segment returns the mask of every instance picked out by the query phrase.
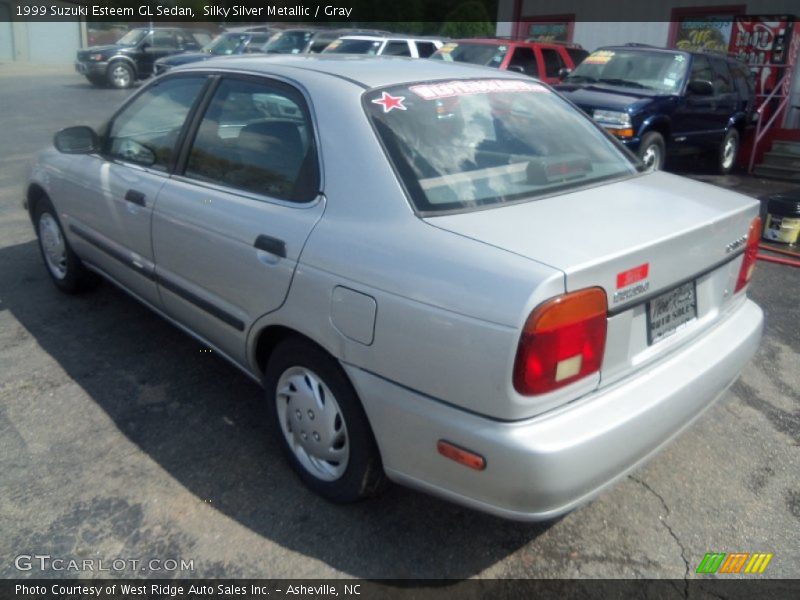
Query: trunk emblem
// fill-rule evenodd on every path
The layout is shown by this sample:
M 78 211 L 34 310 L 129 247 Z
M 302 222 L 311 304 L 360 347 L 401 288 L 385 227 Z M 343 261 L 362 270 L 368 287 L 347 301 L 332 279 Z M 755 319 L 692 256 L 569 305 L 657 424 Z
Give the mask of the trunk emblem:
M 727 255 L 737 250 L 746 244 L 747 240 L 747 236 L 741 236 L 741 237 L 728 244 L 725 249 Z

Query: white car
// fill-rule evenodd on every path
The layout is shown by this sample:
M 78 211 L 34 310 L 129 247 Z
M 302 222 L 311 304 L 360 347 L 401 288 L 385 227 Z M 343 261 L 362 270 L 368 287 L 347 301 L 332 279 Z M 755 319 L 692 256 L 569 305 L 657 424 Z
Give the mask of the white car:
M 421 37 L 387 36 L 351 35 L 342 37 L 332 42 L 324 49 L 322 53 L 353 54 L 364 54 L 374 56 L 396 56 L 416 58 L 428 58 L 443 46 L 443 41 L 437 38 Z

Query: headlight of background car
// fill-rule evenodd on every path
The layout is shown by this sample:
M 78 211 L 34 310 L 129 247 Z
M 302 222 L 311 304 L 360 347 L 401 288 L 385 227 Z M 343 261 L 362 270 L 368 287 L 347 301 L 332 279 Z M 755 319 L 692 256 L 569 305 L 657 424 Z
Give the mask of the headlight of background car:
M 593 117 L 598 123 L 604 127 L 611 133 L 619 137 L 633 137 L 634 133 L 630 116 L 628 113 L 622 112 L 602 110 L 594 110 Z
M 104 58 L 103 54 L 94 54 L 89 56 L 89 59 L 93 61 L 100 61 L 104 59 Z

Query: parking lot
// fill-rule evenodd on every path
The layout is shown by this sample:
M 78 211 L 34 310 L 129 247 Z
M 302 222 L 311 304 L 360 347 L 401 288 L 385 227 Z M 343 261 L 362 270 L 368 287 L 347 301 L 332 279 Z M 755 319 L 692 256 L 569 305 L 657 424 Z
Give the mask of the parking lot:
M 61 127 L 78 124 L 98 125 L 129 92 L 94 88 L 67 67 L 0 67 L 0 338 L 0 577 L 77 575 L 53 569 L 18 571 L 14 558 L 25 553 L 64 558 L 188 560 L 192 568 L 139 573 L 129 569 L 105 574 L 159 577 L 344 577 L 375 578 L 692 577 L 706 552 L 774 552 L 765 577 L 800 578 L 800 481 L 800 271 L 759 261 L 749 293 L 767 313 L 765 334 L 759 353 L 724 397 L 657 457 L 587 505 L 554 522 L 527 525 L 499 520 L 394 485 L 377 500 L 345 507 L 330 504 L 307 491 L 283 460 L 277 441 L 267 436 L 261 390 L 240 372 L 108 283 L 84 296 L 68 297 L 58 292 L 47 277 L 27 214 L 21 208 L 27 162 Z M 792 186 L 739 176 L 715 177 L 695 168 L 689 175 L 756 196 Z

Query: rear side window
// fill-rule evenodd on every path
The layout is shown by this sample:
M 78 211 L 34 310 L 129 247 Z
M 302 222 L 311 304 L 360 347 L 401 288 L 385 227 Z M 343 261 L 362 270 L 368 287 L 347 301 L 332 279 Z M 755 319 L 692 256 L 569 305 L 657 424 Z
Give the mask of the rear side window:
M 434 43 L 430 42 L 418 41 L 416 43 L 419 58 L 427 58 L 431 56 L 437 49 Z
M 388 41 L 382 53 L 384 55 L 410 57 L 411 53 L 407 41 Z
M 554 78 L 558 77 L 559 70 L 566 66 L 562 59 L 558 50 L 549 48 L 541 48 L 541 51 L 544 63 L 545 73 L 546 77 L 550 78 Z
M 113 158 L 146 166 L 162 171 L 168 170 L 174 155 L 175 145 L 187 115 L 205 81 L 199 77 L 181 77 L 169 79 L 151 87 L 120 112 L 112 122 L 106 142 L 106 153 Z
M 286 85 L 226 79 L 218 87 L 207 109 L 193 141 L 185 172 L 188 177 L 278 199 L 302 202 L 312 200 L 318 191 L 318 169 L 310 121 L 305 103 L 298 92 Z
M 712 58 L 711 61 L 713 66 L 714 74 L 713 85 L 717 94 L 731 93 L 733 91 L 732 78 L 726 60 L 718 58 Z
M 524 74 L 533 77 L 539 77 L 539 71 L 537 59 L 534 50 L 528 47 L 520 47 L 516 48 L 508 65 L 508 69 L 518 71 L 521 69 Z

